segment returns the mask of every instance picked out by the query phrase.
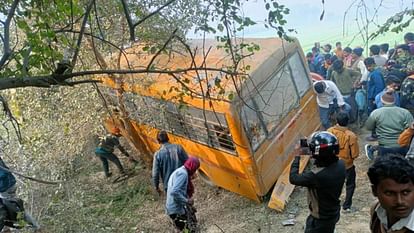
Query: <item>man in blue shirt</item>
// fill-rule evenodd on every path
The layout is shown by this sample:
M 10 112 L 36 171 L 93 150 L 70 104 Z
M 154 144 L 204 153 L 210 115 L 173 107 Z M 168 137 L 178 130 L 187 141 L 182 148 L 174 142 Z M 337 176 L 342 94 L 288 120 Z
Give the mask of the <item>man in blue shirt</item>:
M 370 114 L 375 108 L 375 99 L 376 95 L 380 93 L 385 88 L 385 84 L 383 76 L 381 70 L 381 68 L 377 67 L 376 66 L 375 61 L 373 58 L 369 57 L 364 60 L 364 63 L 368 71 L 369 71 L 367 84 L 367 88 L 368 110 L 368 114 Z
M 159 187 L 160 178 L 162 179 L 164 191 L 167 192 L 168 180 L 170 176 L 177 168 L 181 167 L 188 158 L 187 154 L 181 145 L 169 143 L 169 139 L 166 131 L 160 131 L 157 136 L 158 143 L 162 145 L 160 148 L 155 154 L 153 160 L 152 175 L 152 179 L 155 190 L 161 195 L 161 191 Z

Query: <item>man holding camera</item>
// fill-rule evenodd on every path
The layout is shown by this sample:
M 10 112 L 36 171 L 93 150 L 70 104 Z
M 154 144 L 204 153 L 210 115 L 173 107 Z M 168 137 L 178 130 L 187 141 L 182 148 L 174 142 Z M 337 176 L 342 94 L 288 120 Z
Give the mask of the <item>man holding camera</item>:
M 337 138 L 331 133 L 324 131 L 319 131 L 314 133 L 308 143 L 309 148 L 312 156 L 315 160 L 316 167 L 310 171 L 299 174 L 300 154 L 302 154 L 304 143 L 301 141 L 302 150 L 298 145 L 295 149 L 296 156 L 291 166 L 289 181 L 294 185 L 303 186 L 308 188 L 309 198 L 308 198 L 310 213 L 306 221 L 305 233 L 333 233 L 335 230 L 335 226 L 340 216 L 340 202 L 339 198 L 341 194 L 345 179 L 346 173 L 344 162 L 338 159 L 337 155 L 339 152 L 339 144 Z

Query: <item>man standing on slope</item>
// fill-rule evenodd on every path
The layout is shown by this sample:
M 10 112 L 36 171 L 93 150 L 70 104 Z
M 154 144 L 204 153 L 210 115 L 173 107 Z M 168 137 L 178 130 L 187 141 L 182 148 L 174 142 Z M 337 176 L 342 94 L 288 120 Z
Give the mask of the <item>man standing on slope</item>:
M 163 183 L 164 192 L 167 192 L 168 180 L 170 176 L 177 168 L 181 167 L 188 158 L 187 154 L 181 145 L 169 143 L 169 139 L 168 135 L 166 131 L 160 131 L 157 136 L 157 142 L 162 145 L 159 150 L 154 154 L 152 172 L 152 177 L 154 188 L 160 195 L 161 193 L 159 186 L 160 176 Z

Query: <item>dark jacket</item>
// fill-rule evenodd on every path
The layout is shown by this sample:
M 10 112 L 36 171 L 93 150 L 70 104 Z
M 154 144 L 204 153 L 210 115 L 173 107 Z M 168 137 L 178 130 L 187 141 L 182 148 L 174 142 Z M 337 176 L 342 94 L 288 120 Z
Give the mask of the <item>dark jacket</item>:
M 100 141 L 95 151 L 96 154 L 102 154 L 113 153 L 116 146 L 126 157 L 129 157 L 129 155 L 127 151 L 122 147 L 119 140 L 117 136 L 109 135 L 106 136 L 100 139 Z
M 0 192 L 4 192 L 11 187 L 16 184 L 16 180 L 13 174 L 12 173 L 1 168 L 0 169 Z M 0 166 L 5 168 L 8 169 L 8 168 L 2 160 L 0 158 Z
M 305 171 L 299 175 L 299 167 L 300 157 L 296 156 L 291 166 L 289 181 L 294 185 L 303 186 L 308 188 L 308 198 L 310 213 L 314 218 L 321 219 L 328 219 L 337 218 L 340 213 L 340 202 L 339 198 L 341 194 L 346 174 L 345 166 L 343 161 L 339 160 L 326 167 L 317 167 L 311 171 Z
M 159 188 L 159 182 L 161 177 L 163 183 L 164 191 L 167 191 L 168 184 L 168 180 L 170 176 L 175 170 L 184 165 L 184 163 L 188 158 L 187 154 L 181 145 L 167 143 L 163 143 L 161 147 L 155 154 L 153 160 L 152 174 L 153 184 L 155 188 Z

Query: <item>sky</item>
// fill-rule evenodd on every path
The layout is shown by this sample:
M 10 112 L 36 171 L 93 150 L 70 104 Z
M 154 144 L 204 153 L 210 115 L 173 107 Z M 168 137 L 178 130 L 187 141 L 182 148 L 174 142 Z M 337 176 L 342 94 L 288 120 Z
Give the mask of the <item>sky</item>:
M 302 46 L 307 47 L 312 45 L 313 41 L 321 41 L 325 40 L 334 43 L 338 40 L 344 39 L 345 40 L 353 37 L 358 29 L 355 19 L 357 6 L 362 0 L 326 0 L 323 7 L 322 0 L 278 0 L 279 3 L 284 5 L 290 9 L 290 13 L 286 18 L 288 22 L 286 28 L 294 28 L 298 33 L 292 35 L 296 37 L 302 42 Z M 250 0 L 243 4 L 244 14 L 259 23 L 250 29 L 244 32 L 244 37 L 271 37 L 275 36 L 275 32 L 264 27 L 263 22 L 266 15 L 264 8 L 264 0 Z M 375 17 L 374 22 L 380 24 L 384 23 L 387 18 L 404 9 L 413 9 L 414 0 L 365 0 L 369 13 L 367 14 L 372 15 L 381 2 L 381 6 L 378 11 L 378 17 Z M 319 20 L 324 7 L 325 11 L 323 20 Z M 409 30 L 414 31 L 414 23 L 412 23 Z M 344 14 L 348 8 L 350 8 L 347 14 L 344 21 Z

